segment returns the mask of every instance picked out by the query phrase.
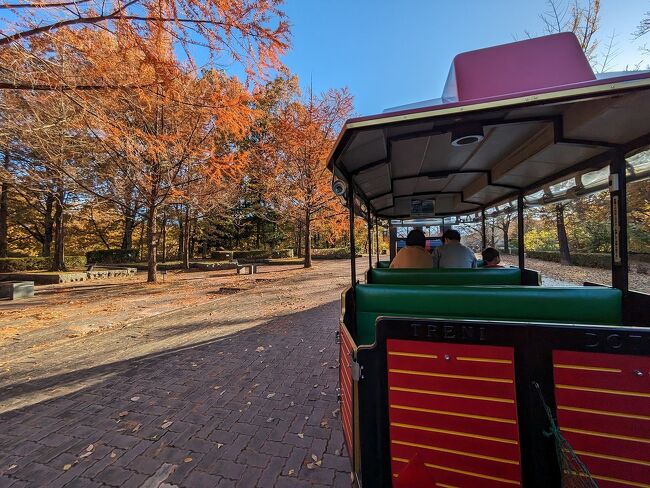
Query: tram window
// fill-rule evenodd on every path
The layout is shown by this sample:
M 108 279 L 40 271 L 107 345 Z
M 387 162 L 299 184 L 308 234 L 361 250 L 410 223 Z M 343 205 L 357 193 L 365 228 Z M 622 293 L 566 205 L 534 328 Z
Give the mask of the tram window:
M 611 285 L 611 241 L 609 193 L 606 189 L 593 193 L 581 194 L 575 191 L 575 179 L 554 185 L 547 190 L 545 195 L 538 195 L 538 203 L 527 208 L 525 214 L 525 245 L 527 260 L 527 267 L 541 271 L 544 286 L 564 286 L 581 285 L 585 282 Z M 609 172 L 607 168 L 584 176 L 590 181 L 602 181 L 605 186 Z
M 650 148 L 627 158 L 627 205 L 628 239 L 629 285 L 630 290 L 646 293 L 650 293 L 650 156 Z

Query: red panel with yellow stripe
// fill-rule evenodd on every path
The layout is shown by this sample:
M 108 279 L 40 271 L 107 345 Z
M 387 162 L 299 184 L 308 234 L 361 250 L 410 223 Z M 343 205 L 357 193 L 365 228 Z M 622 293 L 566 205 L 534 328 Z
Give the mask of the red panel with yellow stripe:
M 564 436 L 598 483 L 601 488 L 618 488 L 627 487 L 650 488 L 650 357 L 564 351 L 553 351 L 553 360 L 556 402 L 559 426 Z
M 340 410 L 344 436 L 347 449 L 351 460 L 354 460 L 354 404 L 353 400 L 354 390 L 354 385 L 352 377 L 352 371 L 350 367 L 351 357 L 351 353 L 356 347 L 345 325 L 340 324 L 340 353 L 339 360 L 340 364 L 339 369 L 340 393 L 341 397 Z
M 467 487 L 501 487 L 521 485 L 520 451 L 515 391 L 514 352 L 512 347 L 480 346 L 388 339 L 387 343 L 390 437 L 390 447 L 393 477 L 397 486 L 401 475 L 408 476 L 410 486 Z

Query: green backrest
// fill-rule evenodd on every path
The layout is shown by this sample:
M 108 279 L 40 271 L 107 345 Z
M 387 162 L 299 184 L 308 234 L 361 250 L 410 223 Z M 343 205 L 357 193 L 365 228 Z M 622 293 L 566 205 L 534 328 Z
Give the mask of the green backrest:
M 374 269 L 369 270 L 367 282 L 371 284 L 422 285 L 521 285 L 521 272 L 519 268 L 496 268 L 462 269 Z
M 381 269 L 388 269 L 390 266 L 390 261 L 380 261 L 378 262 L 377 263 L 376 268 Z
M 362 345 L 375 343 L 375 322 L 378 316 L 391 316 L 476 319 L 617 325 L 621 324 L 621 306 L 622 296 L 620 290 L 602 287 L 557 287 L 499 286 L 449 286 L 375 285 L 356 285 L 355 292 L 356 300 L 357 344 Z

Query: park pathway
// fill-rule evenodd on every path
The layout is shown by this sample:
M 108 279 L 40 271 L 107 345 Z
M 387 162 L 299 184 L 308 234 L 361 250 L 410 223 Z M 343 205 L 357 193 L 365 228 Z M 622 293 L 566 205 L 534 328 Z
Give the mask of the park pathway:
M 349 461 L 344 450 L 336 393 L 338 354 L 334 339 L 339 312 L 339 296 L 349 269 L 344 262 L 318 263 L 312 271 L 297 271 L 242 292 L 133 323 L 128 327 L 94 334 L 42 350 L 21 351 L 19 343 L 12 348 L 11 372 L 0 377 L 0 488 L 41 487 L 285 487 L 351 486 Z

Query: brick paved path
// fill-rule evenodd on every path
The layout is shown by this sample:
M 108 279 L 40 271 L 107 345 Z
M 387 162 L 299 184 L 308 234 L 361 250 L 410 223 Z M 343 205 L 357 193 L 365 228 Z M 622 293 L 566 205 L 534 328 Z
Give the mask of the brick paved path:
M 333 339 L 340 308 L 337 300 L 313 308 L 274 319 L 266 323 L 189 348 L 178 348 L 150 358 L 125 360 L 118 369 L 109 364 L 93 368 L 92 374 L 103 380 L 73 393 L 0 414 L 0 487 L 97 487 L 101 486 L 148 487 L 276 487 L 350 486 L 350 465 L 344 449 L 336 398 L 338 353 Z M 84 370 L 77 373 L 83 380 Z

